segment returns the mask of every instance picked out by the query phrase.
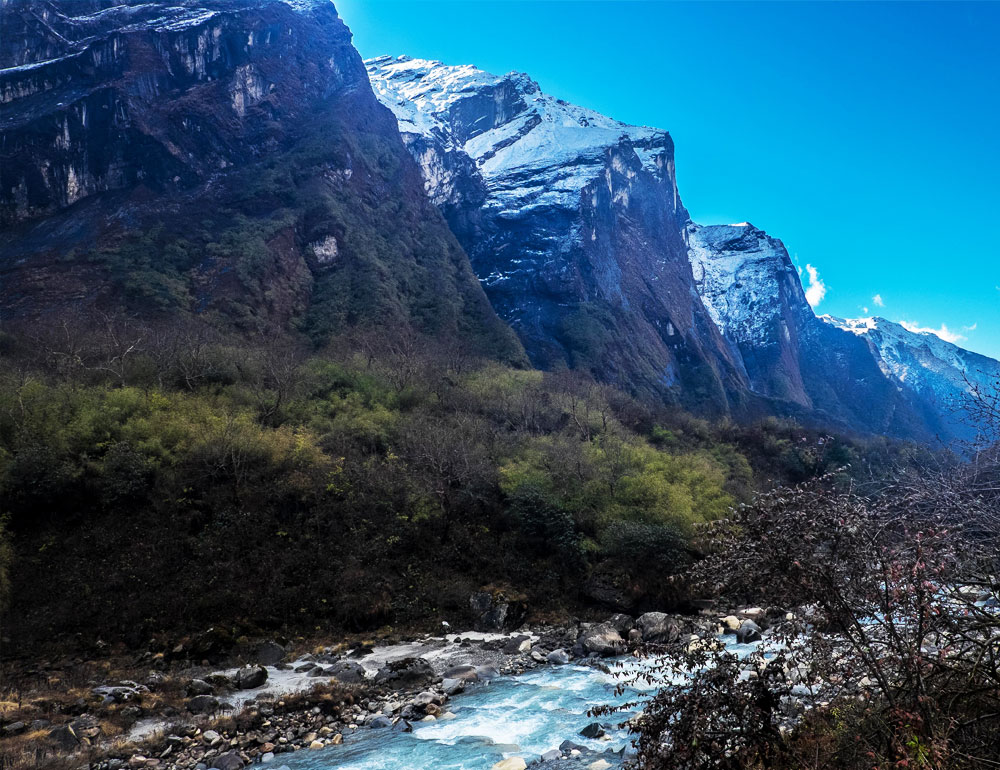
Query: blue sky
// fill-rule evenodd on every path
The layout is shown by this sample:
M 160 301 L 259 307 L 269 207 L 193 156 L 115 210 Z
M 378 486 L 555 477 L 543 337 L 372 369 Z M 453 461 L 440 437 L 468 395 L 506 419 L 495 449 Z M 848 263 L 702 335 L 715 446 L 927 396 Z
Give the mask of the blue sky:
M 1000 53 L 1000 3 L 702 2 L 475 0 L 334 0 L 364 56 L 405 53 L 455 64 L 471 63 L 491 72 L 526 71 L 549 93 L 628 122 L 667 128 L 675 140 L 680 194 L 695 220 L 706 224 L 749 221 L 782 240 L 800 267 L 812 266 L 826 290 L 816 312 L 845 316 L 876 315 L 946 332 L 965 347 L 1000 358 Z

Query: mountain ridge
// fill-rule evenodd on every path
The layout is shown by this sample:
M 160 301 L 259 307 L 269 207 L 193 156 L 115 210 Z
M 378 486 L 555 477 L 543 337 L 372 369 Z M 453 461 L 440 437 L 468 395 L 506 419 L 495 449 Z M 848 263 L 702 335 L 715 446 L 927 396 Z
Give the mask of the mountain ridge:
M 527 296 L 546 265 L 587 266 L 615 290 L 604 295 L 604 308 L 629 318 L 629 306 L 645 305 L 642 321 L 674 332 L 679 296 L 689 291 L 696 297 L 682 332 L 699 338 L 692 347 L 711 350 L 732 369 L 721 409 L 741 417 L 767 411 L 868 433 L 881 433 L 931 442 L 969 436 L 969 429 L 949 416 L 938 389 L 915 387 L 896 376 L 867 341 L 816 316 L 806 298 L 799 275 L 782 242 L 750 224 L 702 225 L 692 222 L 677 191 L 672 140 L 665 130 L 623 123 L 547 95 L 523 72 L 494 76 L 469 65 L 453 66 L 430 60 L 385 56 L 365 61 L 378 98 L 396 115 L 404 140 L 423 171 L 426 189 L 472 257 L 473 266 L 499 314 L 514 326 L 537 366 L 553 366 L 553 359 L 538 352 L 549 342 L 523 324 L 522 305 L 508 302 L 507 295 Z M 658 246 L 638 271 L 655 283 L 657 264 L 673 262 L 673 284 L 650 285 L 659 303 L 651 307 L 616 279 L 635 265 L 634 241 L 591 262 L 574 252 L 574 243 L 598 238 L 588 195 L 606 185 L 612 205 L 603 211 L 605 230 L 634 229 Z M 671 367 L 652 357 L 664 375 L 652 387 L 661 395 L 691 387 L 673 376 Z M 645 174 L 659 181 L 660 198 L 639 192 L 630 181 Z M 621 361 L 612 357 L 610 366 L 590 365 L 591 372 L 604 380 Z M 583 291 L 560 298 L 563 308 L 592 299 Z M 563 345 L 565 364 L 576 367 L 571 346 Z M 672 227 L 682 236 L 683 247 L 663 246 L 673 241 Z M 540 223 L 537 211 L 559 212 Z M 682 250 L 691 269 L 678 270 Z M 615 187 L 615 173 L 621 173 L 625 182 Z

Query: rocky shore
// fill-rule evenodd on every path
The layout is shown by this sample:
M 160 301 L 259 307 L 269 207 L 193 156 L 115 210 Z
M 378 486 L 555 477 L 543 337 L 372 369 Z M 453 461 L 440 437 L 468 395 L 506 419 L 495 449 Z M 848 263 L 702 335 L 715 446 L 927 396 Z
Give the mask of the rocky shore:
M 202 665 L 164 670 L 163 657 L 150 656 L 151 671 L 141 679 L 97 683 L 60 724 L 35 723 L 3 726 L 4 736 L 29 731 L 40 735 L 62 755 L 80 760 L 68 766 L 98 770 L 240 770 L 251 763 L 271 763 L 279 770 L 287 753 L 338 746 L 364 730 L 411 731 L 417 723 L 454 720 L 450 705 L 453 697 L 499 676 L 517 676 L 533 669 L 571 664 L 593 666 L 607 672 L 606 658 L 620 656 L 643 644 L 700 644 L 720 633 L 733 633 L 739 641 L 756 641 L 768 622 L 763 611 L 751 608 L 736 616 L 707 611 L 695 618 L 650 612 L 635 618 L 619 613 L 601 622 L 581 622 L 509 631 L 449 633 L 382 645 L 368 643 L 324 647 L 293 655 L 274 639 L 253 646 L 253 661 L 238 667 L 216 669 Z M 540 767 L 600 770 L 621 765 L 627 751 L 598 751 L 568 737 L 536 762 Z M 116 737 L 103 734 L 109 712 L 130 719 L 130 728 Z M 518 620 L 517 611 L 487 607 L 490 621 L 502 626 L 509 617 Z M 520 770 L 525 761 L 515 756 L 497 763 L 496 770 Z M 605 730 L 597 721 L 580 733 L 585 738 L 600 740 Z

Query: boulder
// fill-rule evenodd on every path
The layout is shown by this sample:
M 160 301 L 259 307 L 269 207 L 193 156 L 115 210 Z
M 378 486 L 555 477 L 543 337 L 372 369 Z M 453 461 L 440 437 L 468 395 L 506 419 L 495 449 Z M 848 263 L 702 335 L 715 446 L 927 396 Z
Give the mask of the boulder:
M 602 758 L 599 758 L 586 766 L 586 770 L 607 770 L 613 766 L 606 760 Z
M 524 635 L 517 635 L 509 639 L 504 646 L 502 651 L 506 654 L 515 654 L 529 650 L 531 646 L 531 637 Z
M 212 627 L 195 637 L 186 645 L 181 645 L 179 650 L 174 650 L 194 660 L 208 660 L 215 664 L 227 657 L 235 645 L 235 640 L 232 634 L 224 628 Z
M 225 753 L 213 760 L 213 766 L 219 770 L 242 770 L 245 764 L 237 751 L 233 750 Z
M 494 764 L 490 770 L 526 770 L 527 765 L 524 759 L 520 757 L 510 757 Z
M 631 616 L 622 613 L 618 613 L 609 618 L 606 622 L 617 630 L 619 634 L 624 638 L 628 636 L 629 632 L 635 627 L 635 621 Z
M 500 632 L 517 628 L 523 623 L 527 615 L 527 607 L 524 602 L 509 600 L 501 593 L 493 593 L 483 591 L 474 593 L 470 597 L 470 608 L 476 620 L 476 630 Z
M 210 695 L 199 695 L 190 699 L 187 703 L 187 708 L 190 712 L 198 714 L 204 714 L 211 713 L 219 709 L 219 703 L 218 699 Z
M 262 666 L 245 666 L 237 671 L 233 678 L 233 682 L 235 687 L 242 690 L 256 688 L 262 686 L 266 681 L 268 677 L 268 671 Z
M 600 724 L 595 722 L 588 725 L 578 732 L 581 736 L 590 739 L 597 739 L 605 735 L 606 731 Z
M 545 659 L 550 663 L 556 665 L 564 665 L 569 663 L 569 655 L 564 649 L 557 649 L 549 653 Z
M 60 725 L 51 729 L 48 734 L 48 740 L 66 754 L 75 751 L 79 745 L 79 740 L 75 733 L 69 725 Z
M 740 619 L 734 615 L 730 615 L 722 618 L 720 621 L 726 633 L 735 633 L 739 630 L 741 623 Z
M 186 691 L 189 696 L 206 695 L 210 695 L 214 692 L 212 686 L 207 682 L 201 679 L 193 679 L 186 685 Z
M 411 703 L 416 706 L 426 708 L 428 705 L 433 704 L 439 705 L 442 701 L 442 697 L 438 694 L 430 691 L 423 691 L 412 699 Z
M 376 673 L 375 682 L 389 686 L 395 689 L 406 689 L 423 687 L 438 680 L 431 665 L 423 658 L 410 657 L 390 662 Z
M 665 613 L 657 612 L 647 612 L 636 619 L 636 627 L 641 631 L 643 642 L 658 644 L 665 644 L 677 641 L 679 637 L 679 632 L 673 619 Z
M 206 745 L 211 746 L 217 743 L 221 740 L 221 735 L 217 731 L 211 730 L 207 730 L 202 733 L 201 739 Z
M 741 622 L 739 629 L 736 632 L 737 641 L 741 644 L 744 644 L 762 640 L 761 630 L 759 626 L 752 620 L 747 619 Z
M 616 629 L 608 623 L 602 623 L 591 627 L 582 633 L 578 641 L 585 653 L 590 654 L 595 653 L 603 657 L 613 656 L 622 654 L 625 649 L 624 641 Z
M 272 666 L 276 665 L 284 660 L 286 653 L 285 648 L 273 640 L 268 640 L 258 644 L 253 653 L 253 659 L 258 663 L 265 666 Z
M 340 661 L 331 668 L 329 672 L 331 676 L 341 683 L 350 684 L 354 684 L 361 683 L 365 678 L 365 671 L 364 667 L 357 663 L 352 661 Z
M 559 750 L 563 753 L 569 753 L 575 750 L 580 752 L 587 751 L 586 747 L 565 739 L 559 746 Z
M 442 688 L 445 694 L 449 696 L 452 696 L 465 690 L 465 680 L 445 678 L 442 682 Z
M 460 665 L 447 669 L 443 674 L 443 678 L 448 679 L 459 680 L 465 682 L 472 682 L 479 679 L 476 666 L 470 665 Z
M 23 733 L 27 729 L 27 725 L 22 721 L 18 721 L 8 724 L 3 727 L 3 734 L 6 736 L 14 736 Z
M 379 715 L 372 718 L 368 723 L 368 727 L 375 729 L 384 729 L 393 727 L 393 721 L 388 717 L 383 715 Z

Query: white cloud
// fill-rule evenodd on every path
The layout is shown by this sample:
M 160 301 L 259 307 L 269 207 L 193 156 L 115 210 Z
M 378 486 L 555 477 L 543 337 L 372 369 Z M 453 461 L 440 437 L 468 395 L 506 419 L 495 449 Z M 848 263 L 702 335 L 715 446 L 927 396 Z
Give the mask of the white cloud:
M 871 297 L 874 304 L 879 307 L 884 307 L 884 302 L 882 297 L 879 293 Z
M 956 343 L 965 339 L 963 335 L 959 334 L 948 329 L 947 324 L 942 324 L 940 329 L 935 329 L 927 327 L 922 327 L 916 323 L 904 321 L 899 322 L 906 330 L 916 333 L 926 333 L 933 334 L 945 341 L 952 343 Z
M 806 270 L 808 277 L 809 285 L 805 292 L 806 299 L 810 306 L 815 307 L 819 305 L 823 300 L 827 291 L 827 287 L 820 277 L 817 269 L 807 263 Z
M 867 306 L 863 306 L 862 308 L 862 312 L 864 315 L 868 315 L 869 311 L 869 309 Z
M 967 326 L 963 327 L 964 331 L 971 332 L 975 331 L 976 330 L 978 326 L 978 322 L 974 322 L 971 326 Z

